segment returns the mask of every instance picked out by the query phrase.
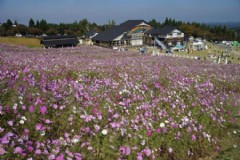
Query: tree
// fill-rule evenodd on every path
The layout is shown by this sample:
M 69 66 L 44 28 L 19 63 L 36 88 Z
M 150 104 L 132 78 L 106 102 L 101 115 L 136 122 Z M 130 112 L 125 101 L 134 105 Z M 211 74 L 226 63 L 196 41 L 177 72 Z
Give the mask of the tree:
M 40 28 L 40 23 L 38 19 L 36 22 L 36 27 L 39 28 Z
M 28 28 L 24 25 L 18 25 L 16 28 L 16 33 L 21 33 L 22 35 L 26 35 L 27 31 L 28 33 Z
M 39 24 L 39 28 L 43 30 L 44 32 L 47 31 L 48 27 L 47 21 L 43 19 L 42 19 Z
M 30 28 L 35 27 L 35 23 L 33 19 L 31 18 L 29 21 L 29 26 Z
M 157 23 L 156 19 L 151 19 L 153 20 L 149 21 L 149 23 L 152 27 L 157 28 L 158 27 L 158 23 Z
M 165 26 L 169 25 L 169 20 L 167 16 L 164 23 Z
M 2 24 L 2 26 L 3 26 L 5 30 L 7 30 L 11 28 L 12 28 L 13 23 L 12 22 L 9 18 L 7 21 L 7 22 Z
M 10 27 L 14 24 L 12 22 L 9 18 L 7 21 L 7 25 Z
M 0 37 L 5 35 L 5 31 L 4 27 L 0 25 Z
M 43 34 L 42 30 L 35 27 L 30 27 L 32 28 L 28 28 L 30 29 L 28 30 L 30 34 L 35 35 L 39 35 Z
M 57 35 L 57 30 L 53 28 L 51 28 L 47 30 L 46 33 L 48 35 Z
M 14 26 L 15 24 L 17 27 L 18 23 L 16 19 L 14 22 Z
M 79 21 L 79 27 L 80 33 L 81 35 L 87 32 L 88 30 L 89 32 L 89 23 L 87 19 L 82 19 L 84 20 Z

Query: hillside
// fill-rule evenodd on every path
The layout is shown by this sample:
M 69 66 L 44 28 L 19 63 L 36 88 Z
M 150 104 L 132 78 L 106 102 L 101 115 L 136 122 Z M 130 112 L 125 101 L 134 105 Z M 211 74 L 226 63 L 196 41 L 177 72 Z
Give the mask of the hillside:
M 71 48 L 47 49 L 36 48 L 32 49 L 19 46 L 12 46 L 0 44 L 0 112 L 1 116 L 0 137 L 0 159 L 110 159 L 161 159 L 169 160 L 180 159 L 199 160 L 205 158 L 230 159 L 239 159 L 240 141 L 239 109 L 240 103 L 240 65 L 219 65 L 212 63 L 185 58 L 164 56 L 159 57 L 124 51 L 120 52 L 94 46 L 87 46 Z

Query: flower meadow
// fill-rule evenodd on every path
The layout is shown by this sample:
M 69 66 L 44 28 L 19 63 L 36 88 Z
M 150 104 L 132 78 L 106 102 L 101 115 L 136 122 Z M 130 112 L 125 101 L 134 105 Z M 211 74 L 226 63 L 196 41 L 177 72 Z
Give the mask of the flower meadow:
M 220 139 L 226 136 L 226 131 L 230 125 L 235 123 L 234 112 L 240 104 L 240 65 L 219 65 L 203 61 L 164 56 L 156 57 L 124 51 L 120 52 L 94 46 L 89 47 L 83 46 L 74 48 L 54 49 L 29 49 L 24 47 L 4 45 L 0 44 L 0 155 L 0 159 L 47 159 L 51 160 L 92 159 L 135 159 L 139 160 L 150 159 L 196 159 L 205 157 L 221 150 Z

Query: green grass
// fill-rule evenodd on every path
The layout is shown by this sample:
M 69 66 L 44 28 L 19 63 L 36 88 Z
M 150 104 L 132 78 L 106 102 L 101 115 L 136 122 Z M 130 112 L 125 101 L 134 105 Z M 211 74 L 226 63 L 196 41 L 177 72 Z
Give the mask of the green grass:
M 212 55 L 215 54 L 215 57 L 221 56 L 221 55 L 224 50 L 223 50 L 218 46 L 211 43 L 207 42 L 208 50 L 196 51 L 191 52 L 193 53 L 188 53 L 187 51 L 183 51 L 177 52 L 179 51 L 174 51 L 174 54 L 177 55 L 185 56 L 196 57 L 200 57 L 202 61 L 203 60 L 210 61 L 212 62 L 218 58 L 210 58 L 209 55 L 212 54 Z M 229 61 L 230 61 L 234 64 L 239 64 L 240 62 L 237 58 L 238 57 L 240 57 L 240 49 L 238 48 L 236 49 L 235 47 L 234 51 L 239 53 L 237 54 L 235 54 L 230 52 L 227 54 L 231 56 L 226 59 Z M 147 53 L 149 54 L 153 54 L 151 53 L 155 50 L 161 51 L 159 49 L 155 48 L 148 48 Z M 140 51 L 136 48 L 129 48 L 129 51 L 138 52 Z M 224 64 L 225 64 L 225 61 L 222 59 L 221 63 Z M 215 48 L 216 50 L 216 55 L 215 52 Z M 163 52 L 164 54 L 164 51 Z
M 17 45 L 26 46 L 30 48 L 41 47 L 43 46 L 40 44 L 40 40 L 36 38 L 32 38 L 20 37 L 0 37 L 0 43 L 5 44 L 10 44 Z
M 187 51 L 178 53 L 179 52 L 173 52 L 177 54 L 192 56 L 196 56 L 199 57 L 203 60 L 205 59 L 209 61 L 214 61 L 215 59 L 209 57 L 210 54 L 215 55 L 217 57 L 221 57 L 222 53 L 223 52 L 225 51 L 221 49 L 221 48 L 216 45 L 212 44 L 208 42 L 207 41 L 208 50 L 197 51 L 193 51 L 193 53 L 187 53 Z M 227 53 L 230 57 L 227 58 L 227 60 L 233 62 L 231 63 L 235 63 L 235 64 L 240 62 L 236 57 L 239 57 L 239 55 L 234 54 L 230 52 L 228 53 Z M 224 64 L 226 62 L 223 60 L 220 62 Z

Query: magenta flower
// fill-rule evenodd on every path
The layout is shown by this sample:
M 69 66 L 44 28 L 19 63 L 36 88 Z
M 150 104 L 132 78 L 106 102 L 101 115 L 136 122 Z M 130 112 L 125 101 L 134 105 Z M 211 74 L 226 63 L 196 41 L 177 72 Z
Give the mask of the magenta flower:
M 56 156 L 56 160 L 64 160 L 64 155 L 62 154 L 57 157 Z
M 152 136 L 152 131 L 150 130 L 147 131 L 147 136 L 150 137 Z
M 40 113 L 43 115 L 45 115 L 47 111 L 47 107 L 45 106 L 41 106 L 40 109 Z
M 157 133 L 161 133 L 161 129 L 159 128 L 157 128 L 156 131 Z
M 30 114 L 31 113 L 34 112 L 34 108 L 36 108 L 34 106 L 30 106 L 29 109 Z
M 30 152 L 34 151 L 33 150 L 33 147 L 29 146 L 27 146 L 27 150 Z

